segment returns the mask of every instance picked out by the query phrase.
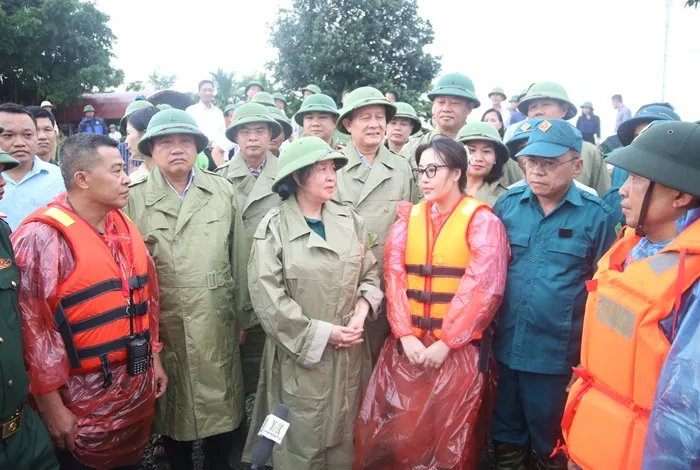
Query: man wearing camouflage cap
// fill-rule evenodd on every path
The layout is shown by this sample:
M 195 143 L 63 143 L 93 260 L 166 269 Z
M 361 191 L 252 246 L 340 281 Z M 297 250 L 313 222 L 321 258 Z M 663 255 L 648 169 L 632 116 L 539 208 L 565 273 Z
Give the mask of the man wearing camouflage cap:
M 551 82 L 539 82 L 532 85 L 528 90 L 526 96 L 518 103 L 518 109 L 530 118 L 555 119 L 571 120 L 577 113 L 577 107 L 571 102 L 566 91 L 561 85 Z M 584 141 L 581 153 L 583 160 L 583 169 L 576 179 L 583 184 L 592 188 L 601 196 L 610 188 L 610 177 L 603 159 L 602 153 L 595 145 Z
M 203 438 L 204 468 L 228 469 L 228 455 L 233 443 L 233 431 L 242 423 L 244 398 L 235 307 L 237 284 L 246 285 L 246 277 L 240 278 L 233 267 L 247 264 L 247 255 L 238 250 L 246 240 L 234 188 L 226 178 L 194 167 L 196 157 L 210 141 L 198 128 L 193 117 L 181 110 L 171 109 L 157 113 L 150 121 L 146 132 L 137 146 L 143 155 L 152 156 L 155 166 L 146 180 L 132 185 L 126 212 L 138 227 L 155 262 L 160 286 L 160 330 L 163 343 L 162 362 L 172 384 L 157 404 L 154 431 L 163 435 L 166 455 L 172 469 L 192 469 L 192 442 Z
M 233 120 L 226 133 L 227 138 L 238 145 L 240 150 L 236 157 L 216 171 L 226 177 L 233 185 L 244 228 L 243 252 L 249 254 L 253 243 L 253 235 L 259 223 L 269 210 L 280 203 L 280 198 L 272 189 L 278 166 L 278 159 L 269 150 L 271 141 L 283 133 L 282 127 L 270 111 L 276 107 L 267 107 L 255 102 L 250 102 L 237 109 Z M 239 285 L 236 300 L 236 309 L 239 321 L 241 346 L 241 358 L 245 391 L 246 395 L 255 393 L 258 381 L 265 335 L 254 313 L 247 285 Z M 238 278 L 245 278 L 247 261 L 234 267 Z M 260 92 L 253 97 L 253 101 L 264 92 Z
M 403 102 L 395 102 L 397 110 L 395 117 L 387 124 L 386 138 L 385 145 L 392 151 L 400 154 L 404 146 L 408 142 L 409 138 L 419 132 L 422 128 L 422 124 L 415 110 L 410 104 Z
M 10 238 L 10 226 L 1 218 L 5 215 L 0 214 L 0 258 L 3 266 L 0 271 L 3 287 L 0 291 L 0 314 L 3 320 L 0 324 L 0 382 L 0 428 L 2 432 L 1 439 L 4 452 L 0 452 L 0 468 L 19 469 L 58 470 L 59 466 L 54 454 L 50 438 L 43 423 L 31 407 L 25 405 L 29 397 L 29 379 L 23 359 L 23 350 L 18 299 L 19 274 L 15 262 L 15 257 Z M 18 166 L 19 162 L 0 149 L 0 172 Z M 5 180 L 0 178 L 0 200 L 4 195 Z M 0 135 L 5 129 L 0 126 Z
M 365 220 L 370 237 L 369 244 L 379 264 L 380 272 L 383 272 L 384 246 L 389 231 L 397 215 L 396 210 L 397 204 L 401 201 L 417 202 L 419 198 L 415 180 L 412 175 L 411 167 L 405 158 L 388 150 L 382 143 L 384 138 L 387 124 L 396 114 L 396 106 L 387 100 L 379 90 L 371 87 L 361 87 L 350 93 L 337 121 L 337 129 L 342 133 L 350 135 L 351 142 L 341 152 L 350 160 L 345 168 L 338 172 L 335 200 L 347 203 Z M 389 332 L 389 328 L 386 313 L 382 312 L 377 320 L 366 323 L 366 329 L 369 345 L 375 362 Z
M 323 94 L 313 94 L 305 98 L 299 110 L 294 116 L 294 120 L 299 127 L 303 130 L 303 135 L 319 137 L 332 147 L 337 150 L 334 141 L 334 134 L 336 130 L 336 121 L 340 114 L 338 110 L 335 102 L 330 96 Z
M 580 132 L 566 121 L 545 119 L 538 123 L 524 148 L 516 156 L 523 159 L 528 185 L 511 189 L 496 201 L 492 211 L 503 221 L 508 233 L 512 258 L 509 264 L 504 298 L 496 317 L 497 327 L 493 348 L 499 371 L 499 380 L 491 431 L 497 468 L 510 469 L 534 468 L 543 469 L 566 469 L 566 459 L 549 457 L 561 436 L 561 423 L 572 366 L 578 365 L 583 317 L 586 298 L 585 282 L 591 279 L 598 261 L 615 239 L 615 222 L 610 210 L 599 198 L 578 189 L 572 182 L 584 167 L 581 158 L 582 138 Z M 531 445 L 538 461 L 530 467 Z
M 584 326 L 581 366 L 574 370 L 578 378 L 571 388 L 562 427 L 570 459 L 582 468 L 641 468 L 645 470 L 695 468 L 700 464 L 700 390 L 697 385 L 700 378 L 700 328 L 700 160 L 700 124 L 657 119 L 630 144 L 608 157 L 610 163 L 629 172 L 629 176 L 620 189 L 623 213 L 627 223 L 616 242 L 600 261 L 595 279 L 590 286 Z

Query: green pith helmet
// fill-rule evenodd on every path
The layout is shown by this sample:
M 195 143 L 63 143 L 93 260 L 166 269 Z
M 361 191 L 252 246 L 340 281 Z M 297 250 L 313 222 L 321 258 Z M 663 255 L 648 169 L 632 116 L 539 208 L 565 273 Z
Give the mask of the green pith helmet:
M 227 139 L 232 142 L 236 142 L 235 137 L 236 130 L 243 125 L 255 123 L 266 123 L 270 125 L 272 133 L 271 139 L 276 138 L 282 131 L 282 127 L 274 118 L 270 110 L 271 108 L 258 103 L 249 102 L 237 109 L 229 126 L 225 133 Z
M 336 127 L 341 133 L 350 134 L 343 124 L 343 119 L 349 118 L 352 112 L 363 107 L 374 105 L 381 105 L 386 107 L 386 119 L 387 123 L 392 119 L 396 113 L 396 106 L 385 98 L 385 96 L 378 89 L 371 87 L 359 87 L 346 96 L 346 105 L 340 111 L 340 115 L 336 122 Z
M 480 121 L 465 124 L 460 130 L 457 136 L 456 140 L 465 144 L 470 141 L 485 141 L 493 143 L 495 148 L 497 160 L 504 162 L 510 158 L 510 152 L 508 148 L 503 142 L 497 130 L 491 124 Z
M 574 117 L 577 113 L 577 108 L 569 98 L 565 89 L 559 84 L 552 82 L 539 82 L 531 85 L 526 94 L 521 100 L 518 105 L 518 110 L 527 116 L 529 107 L 532 102 L 539 99 L 549 99 L 561 101 L 568 105 L 568 110 L 563 119 L 568 120 Z
M 509 102 L 511 103 L 513 102 L 518 103 L 519 99 L 519 95 L 514 95 L 510 98 Z
M 160 136 L 171 135 L 190 135 L 194 136 L 196 143 L 197 153 L 202 152 L 208 145 L 209 140 L 199 129 L 195 120 L 189 113 L 178 109 L 169 109 L 167 110 L 158 112 L 150 121 L 145 134 L 140 140 L 138 144 L 138 149 L 141 154 L 147 156 L 152 156 L 148 145 L 152 138 Z
M 162 111 L 170 109 L 172 109 L 174 108 L 170 105 L 166 103 L 162 103 L 157 105 L 156 104 L 156 108 Z
M 303 118 L 304 114 L 312 112 L 321 112 L 333 115 L 334 119 L 337 119 L 340 113 L 334 100 L 330 96 L 323 94 L 313 94 L 304 99 L 300 108 L 293 118 L 298 125 L 303 126 Z
M 135 101 L 129 104 L 127 107 L 123 117 L 120 119 L 119 126 L 120 129 L 123 134 L 126 132 L 126 126 L 128 119 L 131 114 L 137 110 L 150 107 L 154 105 L 148 101 L 138 100 L 140 101 Z
M 261 91 L 265 91 L 265 90 L 264 86 L 260 83 L 256 81 L 250 82 L 252 83 L 247 84 L 243 91 L 243 94 L 246 95 L 249 89 L 253 86 L 257 86 L 261 88 Z
M 279 123 L 282 128 L 284 135 L 285 140 L 289 139 L 293 132 L 293 128 L 291 122 L 284 113 L 283 111 L 276 107 L 270 107 L 269 110 L 275 120 Z
M 95 112 L 95 108 L 91 105 L 86 105 L 83 110 L 83 113 L 91 112 Z
M 225 114 L 230 111 L 234 111 L 237 109 L 236 104 L 228 104 L 225 108 L 223 112 Z
M 310 84 L 300 90 L 303 94 L 304 91 L 309 91 L 315 94 L 321 94 L 322 90 L 317 85 L 313 84 Z
M 524 89 L 520 91 L 520 92 L 517 96 L 517 102 L 519 103 L 527 94 L 528 89 Z
M 289 144 L 280 154 L 278 162 L 278 169 L 275 181 L 272 186 L 272 191 L 277 192 L 279 184 L 288 176 L 301 169 L 323 161 L 334 160 L 336 165 L 336 169 L 340 169 L 346 165 L 349 160 L 343 154 L 335 151 L 325 142 L 320 138 L 312 136 L 297 139 Z
M 259 92 L 255 94 L 251 100 L 251 102 L 262 104 L 262 105 L 271 107 L 275 107 L 274 97 L 269 93 L 262 91 L 264 92 Z
M 18 166 L 20 162 L 15 159 L 8 153 L 4 151 L 0 150 L 0 164 L 4 165 L 4 171 L 9 170 Z M 4 128 L 0 125 L 0 133 L 4 132 Z
M 420 131 L 422 127 L 422 123 L 419 119 L 415 110 L 410 104 L 403 102 L 397 102 L 395 103 L 397 111 L 393 119 L 399 118 L 403 118 L 408 119 L 412 122 L 413 126 L 412 131 L 410 135 L 413 135 Z
M 438 81 L 434 89 L 428 94 L 428 98 L 432 101 L 438 96 L 454 96 L 463 98 L 473 103 L 475 108 L 479 107 L 481 103 L 476 96 L 475 89 L 473 82 L 470 78 L 463 74 L 459 73 L 453 73 L 442 76 Z
M 586 101 L 579 107 L 584 108 L 588 108 L 592 110 L 594 109 L 592 103 L 590 101 Z
M 277 92 L 272 95 L 274 100 L 278 100 L 283 102 L 286 105 L 288 105 L 287 99 L 285 97 L 282 93 Z
M 655 121 L 627 146 L 618 150 L 607 158 L 606 162 L 652 181 L 693 196 L 700 197 L 700 155 L 700 125 L 688 122 L 666 121 Z
M 502 87 L 495 87 L 488 95 L 489 99 L 491 96 L 492 95 L 497 94 L 502 96 L 504 102 L 507 98 L 507 97 Z

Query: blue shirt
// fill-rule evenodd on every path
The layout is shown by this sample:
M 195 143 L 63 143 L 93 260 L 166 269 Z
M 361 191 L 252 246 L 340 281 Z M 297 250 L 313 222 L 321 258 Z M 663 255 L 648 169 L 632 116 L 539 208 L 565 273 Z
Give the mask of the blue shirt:
M 614 167 L 611 177 L 611 186 L 619 189 L 625 182 L 629 176 L 630 173 L 626 170 L 622 169 L 623 168 Z
M 8 216 L 6 220 L 14 232 L 23 219 L 39 208 L 45 206 L 56 196 L 65 190 L 64 182 L 59 167 L 43 161 L 35 155 L 32 168 L 19 182 L 15 182 L 6 172 L 2 172 L 2 176 L 6 180 L 5 193 L 0 203 L 0 211 Z
M 579 363 L 582 328 L 587 294 L 584 282 L 593 277 L 598 262 L 616 239 L 615 226 L 617 222 L 606 204 L 597 197 L 579 189 L 572 183 L 567 193 L 553 211 L 545 215 L 536 197 L 529 186 L 513 188 L 499 198 L 493 208 L 494 213 L 504 222 L 509 237 L 511 253 L 503 302 L 497 314 L 497 331 L 494 341 L 494 357 L 512 369 L 542 374 L 571 374 L 571 367 Z
M 679 325 L 668 355 L 660 375 L 645 442 L 643 465 L 643 470 L 699 468 L 700 464 L 700 282 L 696 281 L 683 295 L 678 315 Z M 635 260 L 655 254 L 672 241 L 654 244 L 643 238 L 630 254 Z M 679 232 L 700 218 L 700 209 L 695 209 L 690 211 L 676 223 Z M 673 314 L 662 322 L 662 331 L 670 340 L 669 330 L 673 320 Z

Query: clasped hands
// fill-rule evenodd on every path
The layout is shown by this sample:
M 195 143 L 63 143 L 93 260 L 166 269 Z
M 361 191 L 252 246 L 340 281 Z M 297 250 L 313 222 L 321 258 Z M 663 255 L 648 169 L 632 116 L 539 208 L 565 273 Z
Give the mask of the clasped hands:
M 366 318 L 369 312 L 370 304 L 366 299 L 361 297 L 357 302 L 355 306 L 354 313 L 347 326 L 335 325 L 333 327 L 328 343 L 336 349 L 344 349 L 363 342 L 364 324 Z

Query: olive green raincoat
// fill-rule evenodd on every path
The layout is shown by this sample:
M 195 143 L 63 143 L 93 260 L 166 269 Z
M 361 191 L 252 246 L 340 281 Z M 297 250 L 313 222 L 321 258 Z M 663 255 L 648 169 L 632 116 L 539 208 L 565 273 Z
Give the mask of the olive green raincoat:
M 278 162 L 277 158 L 267 151 L 265 164 L 261 173 L 258 177 L 252 175 L 243 157 L 239 155 L 224 166 L 220 167 L 217 172 L 232 182 L 236 191 L 237 205 L 240 211 L 245 231 L 245 238 L 242 249 L 244 254 L 250 254 L 253 242 L 253 236 L 260 222 L 270 209 L 280 204 L 281 200 L 277 194 L 272 191 L 271 187 L 275 180 Z M 246 395 L 254 393 L 257 389 L 260 366 L 265 338 L 265 333 L 259 324 L 251 302 L 247 282 L 247 258 L 233 267 L 238 281 L 236 297 L 236 310 L 240 328 L 247 331 L 247 336 L 245 342 L 241 347 L 241 358 Z
M 347 206 L 330 201 L 322 208 L 326 241 L 310 229 L 301 212 L 293 195 L 281 205 L 271 210 L 263 219 L 256 232 L 248 269 L 250 293 L 255 310 L 267 335 L 260 383 L 243 460 L 249 460 L 251 451 L 258 440 L 257 434 L 266 416 L 282 403 L 290 407 L 290 429 L 281 445 L 275 446 L 272 459 L 275 470 L 351 469 L 353 460 L 353 426 L 362 396 L 371 371 L 369 352 L 366 343 L 338 350 L 327 344 L 333 325 L 347 325 L 360 295 L 368 300 L 374 313 L 378 311 L 383 295 L 379 289 L 379 275 L 375 259 L 368 245 L 368 235 L 364 221 Z
M 584 165 L 581 174 L 575 179 L 579 182 L 596 190 L 600 198 L 611 188 L 611 179 L 601 150 L 596 146 L 584 140 L 581 153 Z
M 232 268 L 239 262 L 240 252 L 234 248 L 244 236 L 233 187 L 226 178 L 195 168 L 191 186 L 182 201 L 164 178 L 158 167 L 154 167 L 146 180 L 132 185 L 126 212 L 137 225 L 154 260 L 159 279 L 161 307 L 160 332 L 163 349 L 160 356 L 169 380 L 166 394 L 158 400 L 154 431 L 180 441 L 190 441 L 235 430 L 241 422 L 243 414 L 243 387 L 237 334 L 238 330 L 234 309 L 235 282 Z

